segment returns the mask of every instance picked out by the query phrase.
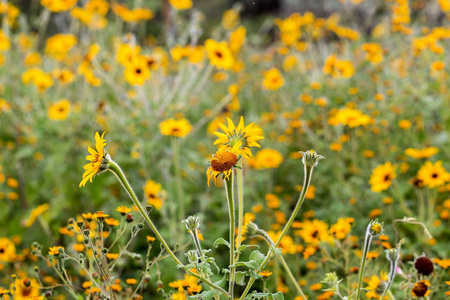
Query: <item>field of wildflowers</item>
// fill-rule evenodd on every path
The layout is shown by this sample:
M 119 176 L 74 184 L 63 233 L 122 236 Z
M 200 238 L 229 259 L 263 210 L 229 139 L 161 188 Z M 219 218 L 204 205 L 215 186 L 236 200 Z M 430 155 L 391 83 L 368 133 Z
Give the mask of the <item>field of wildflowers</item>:
M 450 70 L 450 0 L 323 0 L 324 12 L 267 13 L 258 18 L 248 17 L 249 3 L 236 1 L 223 12 L 204 12 L 205 1 L 185 0 L 150 1 L 64 0 L 2 1 L 0 10 L 0 299 L 162 299 L 185 300 L 264 299 L 268 300 L 343 299 L 448 299 L 450 295 Z

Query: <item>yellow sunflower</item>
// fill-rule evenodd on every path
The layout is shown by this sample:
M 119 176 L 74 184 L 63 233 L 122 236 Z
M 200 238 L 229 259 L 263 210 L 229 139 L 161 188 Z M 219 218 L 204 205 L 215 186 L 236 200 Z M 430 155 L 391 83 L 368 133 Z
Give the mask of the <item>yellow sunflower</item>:
M 384 163 L 386 164 L 380 165 L 374 169 L 370 178 L 369 182 L 371 186 L 371 190 L 374 192 L 380 192 L 384 190 L 385 190 L 391 186 L 393 181 L 396 177 L 396 172 L 395 174 L 396 167 L 389 162 Z
M 422 180 L 424 186 L 432 188 L 443 185 L 445 183 L 450 180 L 450 173 L 447 172 L 442 165 L 442 161 L 438 161 L 434 164 L 428 161 L 419 169 L 417 176 L 418 179 Z
M 67 99 L 63 99 L 59 101 L 50 106 L 48 110 L 48 117 L 52 120 L 65 120 L 67 117 L 69 113 L 70 109 L 70 103 Z
M 91 182 L 93 177 L 106 169 L 107 157 L 109 156 L 105 148 L 107 144 L 104 138 L 105 132 L 100 136 L 97 131 L 95 135 L 96 145 L 96 150 L 89 146 L 88 149 L 90 155 L 86 156 L 86 160 L 91 161 L 91 162 L 87 164 L 83 167 L 85 171 L 82 177 L 83 178 L 78 187 L 84 187 L 88 180 Z
M 222 175 L 222 178 L 228 179 L 232 171 L 232 168 L 236 166 L 240 158 L 239 151 L 239 143 L 232 148 L 230 147 L 223 147 L 218 150 L 213 156 L 210 162 L 210 166 L 207 171 L 207 175 L 208 187 L 211 178 L 214 178 L 215 183 L 218 176 Z
M 0 238 L 0 262 L 13 262 L 16 256 L 16 250 L 15 246 L 13 242 L 7 238 Z
M 227 118 L 228 127 L 221 123 L 219 125 L 223 132 L 213 132 L 218 138 L 214 143 L 214 145 L 222 145 L 234 148 L 236 145 L 239 150 L 239 154 L 246 158 L 253 156 L 251 152 L 250 147 L 260 147 L 257 141 L 264 139 L 261 129 L 252 123 L 246 126 L 244 124 L 244 120 L 241 115 L 240 121 L 237 127 L 236 127 L 231 119 Z
M 227 42 L 224 41 L 220 42 L 210 39 L 205 42 L 205 48 L 209 58 L 211 64 L 219 68 L 223 69 L 228 70 L 232 68 L 234 64 L 234 58 L 230 49 Z

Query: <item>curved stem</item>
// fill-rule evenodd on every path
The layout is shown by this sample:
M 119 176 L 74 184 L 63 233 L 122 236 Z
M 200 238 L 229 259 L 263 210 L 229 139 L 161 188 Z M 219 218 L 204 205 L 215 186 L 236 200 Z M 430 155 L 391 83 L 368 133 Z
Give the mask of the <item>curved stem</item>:
M 372 236 L 369 231 L 369 228 L 366 232 L 364 247 L 362 256 L 361 261 L 360 269 L 359 274 L 359 278 L 358 283 L 356 300 L 358 300 L 360 299 L 360 295 L 362 282 L 364 271 L 366 261 L 366 257 L 370 247 L 371 239 L 372 241 Z
M 235 260 L 235 215 L 234 198 L 233 187 L 234 179 L 234 175 L 232 172 L 229 179 L 225 179 L 225 186 L 226 194 L 228 202 L 229 213 L 230 223 L 229 231 L 230 255 L 230 263 L 229 286 L 229 294 L 233 300 L 234 295 L 235 275 L 235 267 L 233 267 Z
M 186 268 L 184 264 L 177 258 L 164 239 L 138 200 L 135 194 L 125 176 L 119 165 L 112 160 L 109 160 L 109 170 L 114 173 L 120 182 L 127 192 L 129 196 L 138 209 L 142 216 L 150 227 L 160 242 L 168 253 L 177 264 L 181 268 L 187 273 L 192 276 L 200 280 L 211 287 L 219 291 L 225 295 L 229 300 L 230 298 L 229 293 L 209 280 L 192 272 Z
M 306 193 L 310 184 L 313 171 L 313 167 L 309 167 L 305 166 L 304 171 L 305 176 L 302 191 L 295 207 L 288 221 L 284 227 L 280 235 L 274 245 L 274 248 L 277 248 L 288 231 L 295 219 L 305 199 Z M 274 251 L 270 248 L 264 260 L 260 265 L 256 271 L 258 273 L 266 266 L 274 255 Z M 251 277 L 246 287 L 239 300 L 243 300 L 250 290 L 252 286 L 256 279 Z

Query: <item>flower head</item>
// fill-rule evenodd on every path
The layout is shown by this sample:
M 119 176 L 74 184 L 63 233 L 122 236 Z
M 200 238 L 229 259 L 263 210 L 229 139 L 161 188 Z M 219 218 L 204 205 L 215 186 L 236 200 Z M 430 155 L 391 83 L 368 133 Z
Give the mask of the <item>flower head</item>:
M 96 150 L 89 146 L 88 149 L 90 155 L 86 156 L 86 159 L 91 162 L 87 164 L 83 167 L 85 171 L 82 176 L 83 178 L 79 185 L 79 187 L 85 186 L 88 180 L 92 183 L 92 178 L 98 174 L 107 170 L 108 168 L 108 162 L 110 158 L 106 147 L 107 144 L 104 138 L 105 132 L 100 136 L 97 131 L 95 135 L 96 145 Z
M 432 188 L 443 185 L 446 182 L 450 180 L 450 173 L 448 173 L 442 165 L 442 161 L 438 161 L 434 164 L 428 160 L 419 170 L 417 176 L 421 180 L 422 180 L 424 185 L 430 188 Z
M 189 122 L 189 121 L 183 118 L 181 119 L 176 120 L 171 118 L 160 123 L 160 131 L 162 135 L 165 135 L 178 137 L 183 138 L 192 130 L 192 126 Z
M 261 129 L 252 123 L 246 126 L 244 124 L 244 120 L 241 115 L 240 121 L 237 127 L 236 127 L 231 119 L 227 118 L 227 126 L 221 123 L 219 125 L 223 132 L 213 132 L 218 138 L 214 143 L 214 145 L 222 145 L 234 148 L 237 147 L 239 151 L 239 154 L 246 158 L 253 156 L 251 152 L 250 147 L 260 147 L 257 141 L 264 139 Z
M 422 280 L 420 281 L 415 283 L 411 291 L 412 296 L 417 297 L 425 297 L 429 295 L 431 291 L 430 288 L 431 285 L 430 284 L 428 280 Z
M 386 162 L 385 164 L 381 165 L 380 165 L 374 169 L 370 178 L 369 182 L 371 186 L 371 190 L 374 192 L 380 192 L 384 190 L 385 190 L 391 186 L 393 181 L 396 177 L 396 173 L 395 172 L 396 166 L 391 164 L 390 162 Z
M 207 171 L 208 181 L 209 186 L 210 179 L 214 177 L 214 181 L 216 181 L 217 177 L 222 174 L 223 178 L 229 178 L 233 167 L 235 167 L 238 162 L 240 158 L 239 151 L 239 144 L 236 144 L 233 148 L 227 147 L 223 147 L 218 150 L 213 156 L 210 162 L 209 160 L 210 166 Z
M 384 229 L 384 223 L 382 222 L 380 223 L 377 218 L 376 220 L 372 220 L 369 224 L 367 230 L 372 236 L 377 236 L 383 233 Z
M 414 262 L 414 267 L 419 274 L 427 276 L 428 275 L 432 274 L 434 269 L 434 265 L 432 261 L 424 255 L 420 255 L 422 256 L 417 257 Z

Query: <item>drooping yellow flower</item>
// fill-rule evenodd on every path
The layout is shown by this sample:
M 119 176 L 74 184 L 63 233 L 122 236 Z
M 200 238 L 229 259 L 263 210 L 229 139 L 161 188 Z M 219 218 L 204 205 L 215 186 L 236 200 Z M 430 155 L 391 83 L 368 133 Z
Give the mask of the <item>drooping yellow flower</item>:
M 13 262 L 16 256 L 16 249 L 14 244 L 10 239 L 1 237 L 3 238 L 0 238 L 0 262 Z
M 25 225 L 26 227 L 30 227 L 34 222 L 38 216 L 42 215 L 43 213 L 49 209 L 49 204 L 47 203 L 43 204 L 38 206 L 34 209 L 32 211 L 29 218 L 25 221 Z
M 228 127 L 221 123 L 219 125 L 223 132 L 224 133 L 215 131 L 214 133 L 218 138 L 214 143 L 214 145 L 225 145 L 229 147 L 234 148 L 237 144 L 239 149 L 239 154 L 243 156 L 244 158 L 248 158 L 252 156 L 251 152 L 250 147 L 260 147 L 258 141 L 264 138 L 262 134 L 262 130 L 253 123 L 245 126 L 243 117 L 241 115 L 240 121 L 237 127 L 236 127 L 231 119 L 227 118 Z
M 277 90 L 284 85 L 284 79 L 282 75 L 278 69 L 274 68 L 264 72 L 264 78 L 262 84 L 263 88 L 269 90 Z
M 160 123 L 160 131 L 162 135 L 171 136 L 182 138 L 183 138 L 188 134 L 189 134 L 192 129 L 192 126 L 187 119 L 182 118 L 177 120 L 170 118 Z
M 107 153 L 105 150 L 107 144 L 104 138 L 105 132 L 100 136 L 97 131 L 95 135 L 96 145 L 96 150 L 89 146 L 88 149 L 90 155 L 86 156 L 86 159 L 91 162 L 87 164 L 83 167 L 85 171 L 82 176 L 83 178 L 78 187 L 84 187 L 88 180 L 92 183 L 92 178 L 100 172 L 104 170 L 105 166 Z
M 396 174 L 395 172 L 396 166 L 393 165 L 389 162 L 384 163 L 386 164 L 380 165 L 373 170 L 369 182 L 371 186 L 371 190 L 374 192 L 380 192 L 387 189 L 388 187 L 392 185 L 392 181 L 396 178 Z
M 233 147 L 223 147 L 218 150 L 213 156 L 210 162 L 210 166 L 207 171 L 207 177 L 208 187 L 211 177 L 216 182 L 217 176 L 218 178 L 221 174 L 223 179 L 228 179 L 232 171 L 232 168 L 236 166 L 240 158 L 239 155 L 239 144 L 237 144 Z
M 233 67 L 234 63 L 234 58 L 232 54 L 231 50 L 226 41 L 218 42 L 211 39 L 207 39 L 205 43 L 205 49 L 208 55 L 211 64 L 221 69 L 229 70 Z
M 442 161 L 438 161 L 434 164 L 428 160 L 419 170 L 417 174 L 418 179 L 422 180 L 423 184 L 429 188 L 433 188 L 442 185 L 448 181 L 450 181 L 450 173 L 448 173 L 442 165 Z
M 67 117 L 70 111 L 70 104 L 69 100 L 65 99 L 63 99 L 59 101 L 50 106 L 48 110 L 48 117 L 52 120 L 65 120 Z

